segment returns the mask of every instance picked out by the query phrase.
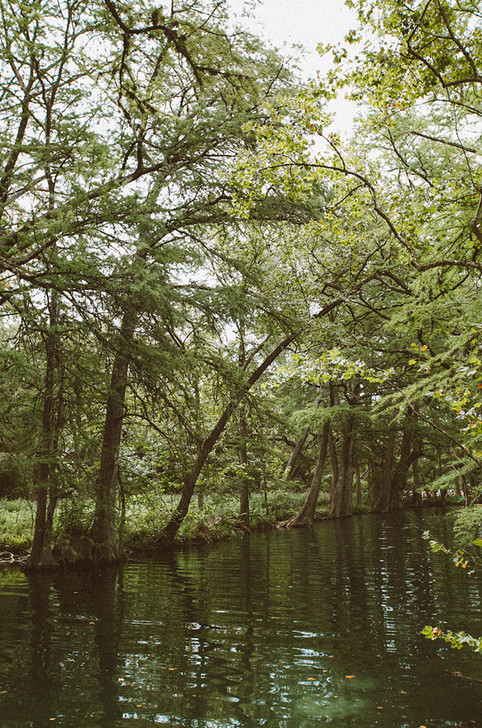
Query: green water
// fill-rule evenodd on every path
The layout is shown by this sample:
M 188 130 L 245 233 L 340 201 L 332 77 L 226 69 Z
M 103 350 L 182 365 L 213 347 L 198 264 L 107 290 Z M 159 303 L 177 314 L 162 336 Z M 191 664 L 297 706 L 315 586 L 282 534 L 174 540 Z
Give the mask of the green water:
M 128 564 L 121 570 L 94 574 L 78 573 L 29 579 L 19 572 L 0 571 L 0 728 L 120 728 L 142 728 L 161 725 L 189 728 L 247 727 L 306 728 L 313 726 L 411 728 L 473 727 L 482 725 L 482 684 L 454 677 L 454 670 L 482 680 L 482 656 L 425 640 L 419 633 L 426 623 L 482 634 L 481 579 L 454 568 L 443 556 L 431 554 L 421 534 L 428 528 L 441 539 L 449 540 L 450 524 L 444 513 L 408 512 L 387 517 L 369 516 L 322 523 L 312 530 L 275 531 L 217 545 L 203 551 L 173 554 L 169 558 Z

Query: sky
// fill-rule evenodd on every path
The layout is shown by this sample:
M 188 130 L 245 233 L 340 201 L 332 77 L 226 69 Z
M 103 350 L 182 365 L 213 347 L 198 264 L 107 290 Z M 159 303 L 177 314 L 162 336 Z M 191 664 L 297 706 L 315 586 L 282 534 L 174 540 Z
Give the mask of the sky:
M 355 15 L 353 11 L 346 7 L 343 0 L 262 0 L 255 11 L 256 20 L 261 23 L 264 29 L 263 33 L 275 45 L 281 48 L 283 44 L 302 43 L 308 51 L 305 58 L 305 69 L 309 74 L 314 69 L 322 69 L 323 65 L 320 57 L 316 50 L 317 43 L 336 43 L 342 41 L 345 35 L 355 22 Z
M 345 35 L 352 27 L 356 27 L 356 19 L 355 12 L 347 7 L 342 0 L 260 0 L 247 21 L 249 28 L 266 39 L 281 51 L 285 46 L 286 52 L 290 56 L 290 46 L 300 44 L 306 49 L 299 65 L 303 77 L 314 77 L 318 71 L 322 75 L 329 69 L 329 60 L 322 58 L 316 50 L 318 44 L 336 44 L 343 41 Z M 355 106 L 343 99 L 339 99 L 332 107 L 336 116 L 334 127 L 343 132 L 350 133 Z

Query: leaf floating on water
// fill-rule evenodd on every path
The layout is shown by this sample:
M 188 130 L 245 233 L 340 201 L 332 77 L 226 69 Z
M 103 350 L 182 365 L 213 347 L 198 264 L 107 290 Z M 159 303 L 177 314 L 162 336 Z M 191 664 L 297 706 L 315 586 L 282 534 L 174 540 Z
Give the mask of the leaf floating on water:
M 355 678 L 355 675 L 346 675 L 345 678 L 347 679 L 351 679 Z
M 382 706 L 377 706 L 378 711 L 379 710 L 383 710 L 385 708 Z
M 402 691 L 404 690 L 400 691 L 400 693 L 404 695 L 408 694 L 407 691 Z
M 308 677 L 307 680 L 312 681 L 313 681 L 317 678 L 312 677 Z
M 168 670 L 170 671 L 174 671 L 178 668 L 170 667 L 169 667 Z

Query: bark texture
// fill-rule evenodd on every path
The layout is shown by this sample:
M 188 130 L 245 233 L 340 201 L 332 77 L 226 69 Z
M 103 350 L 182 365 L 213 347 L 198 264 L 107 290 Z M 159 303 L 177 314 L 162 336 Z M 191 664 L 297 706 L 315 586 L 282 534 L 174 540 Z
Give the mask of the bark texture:
M 50 302 L 49 329 L 45 336 L 46 368 L 45 372 L 39 455 L 38 484 L 34 533 L 31 551 L 26 565 L 26 569 L 37 569 L 54 567 L 59 565 L 52 552 L 53 546 L 52 536 L 54 515 L 57 502 L 54 479 L 54 464 L 58 443 L 58 431 L 60 424 L 62 405 L 62 389 L 60 384 L 56 394 L 56 374 L 58 369 L 57 336 L 55 329 L 57 322 L 57 297 L 55 294 Z M 57 400 L 57 409 L 53 406 Z
M 93 545 L 92 560 L 96 562 L 112 562 L 118 559 L 120 555 L 117 542 L 116 523 L 116 495 L 117 491 L 119 454 L 125 408 L 125 400 L 131 349 L 137 316 L 132 309 L 124 314 L 121 326 L 119 344 L 114 358 L 111 375 L 110 388 L 107 400 L 102 445 L 100 466 L 96 490 L 96 504 L 94 522 L 91 535 Z

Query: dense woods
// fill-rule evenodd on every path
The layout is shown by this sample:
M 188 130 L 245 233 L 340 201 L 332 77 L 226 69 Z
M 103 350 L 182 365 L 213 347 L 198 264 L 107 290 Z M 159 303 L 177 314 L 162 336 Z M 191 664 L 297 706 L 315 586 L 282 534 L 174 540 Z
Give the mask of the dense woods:
M 336 519 L 360 510 L 390 511 L 425 502 L 463 501 L 468 535 L 474 539 L 481 522 L 482 415 L 482 331 L 481 14 L 477 1 L 356 0 L 359 24 L 341 47 L 319 48 L 334 60 L 327 78 L 303 83 L 280 55 L 234 22 L 225 3 L 196 0 L 160 5 L 144 0 L 32 0 L 18 4 L 0 0 L 0 313 L 0 499 L 6 514 L 16 502 L 36 505 L 29 564 L 33 568 L 65 562 L 117 560 L 127 545 L 166 549 L 188 523 L 192 535 L 206 538 L 223 525 L 248 531 L 260 522 L 280 520 L 283 526 L 310 525 L 320 512 Z M 341 139 L 329 117 L 329 100 L 345 92 L 360 103 L 352 139 Z M 223 503 L 236 498 L 237 517 L 224 517 Z M 0 548 L 13 548 L 6 535 Z

